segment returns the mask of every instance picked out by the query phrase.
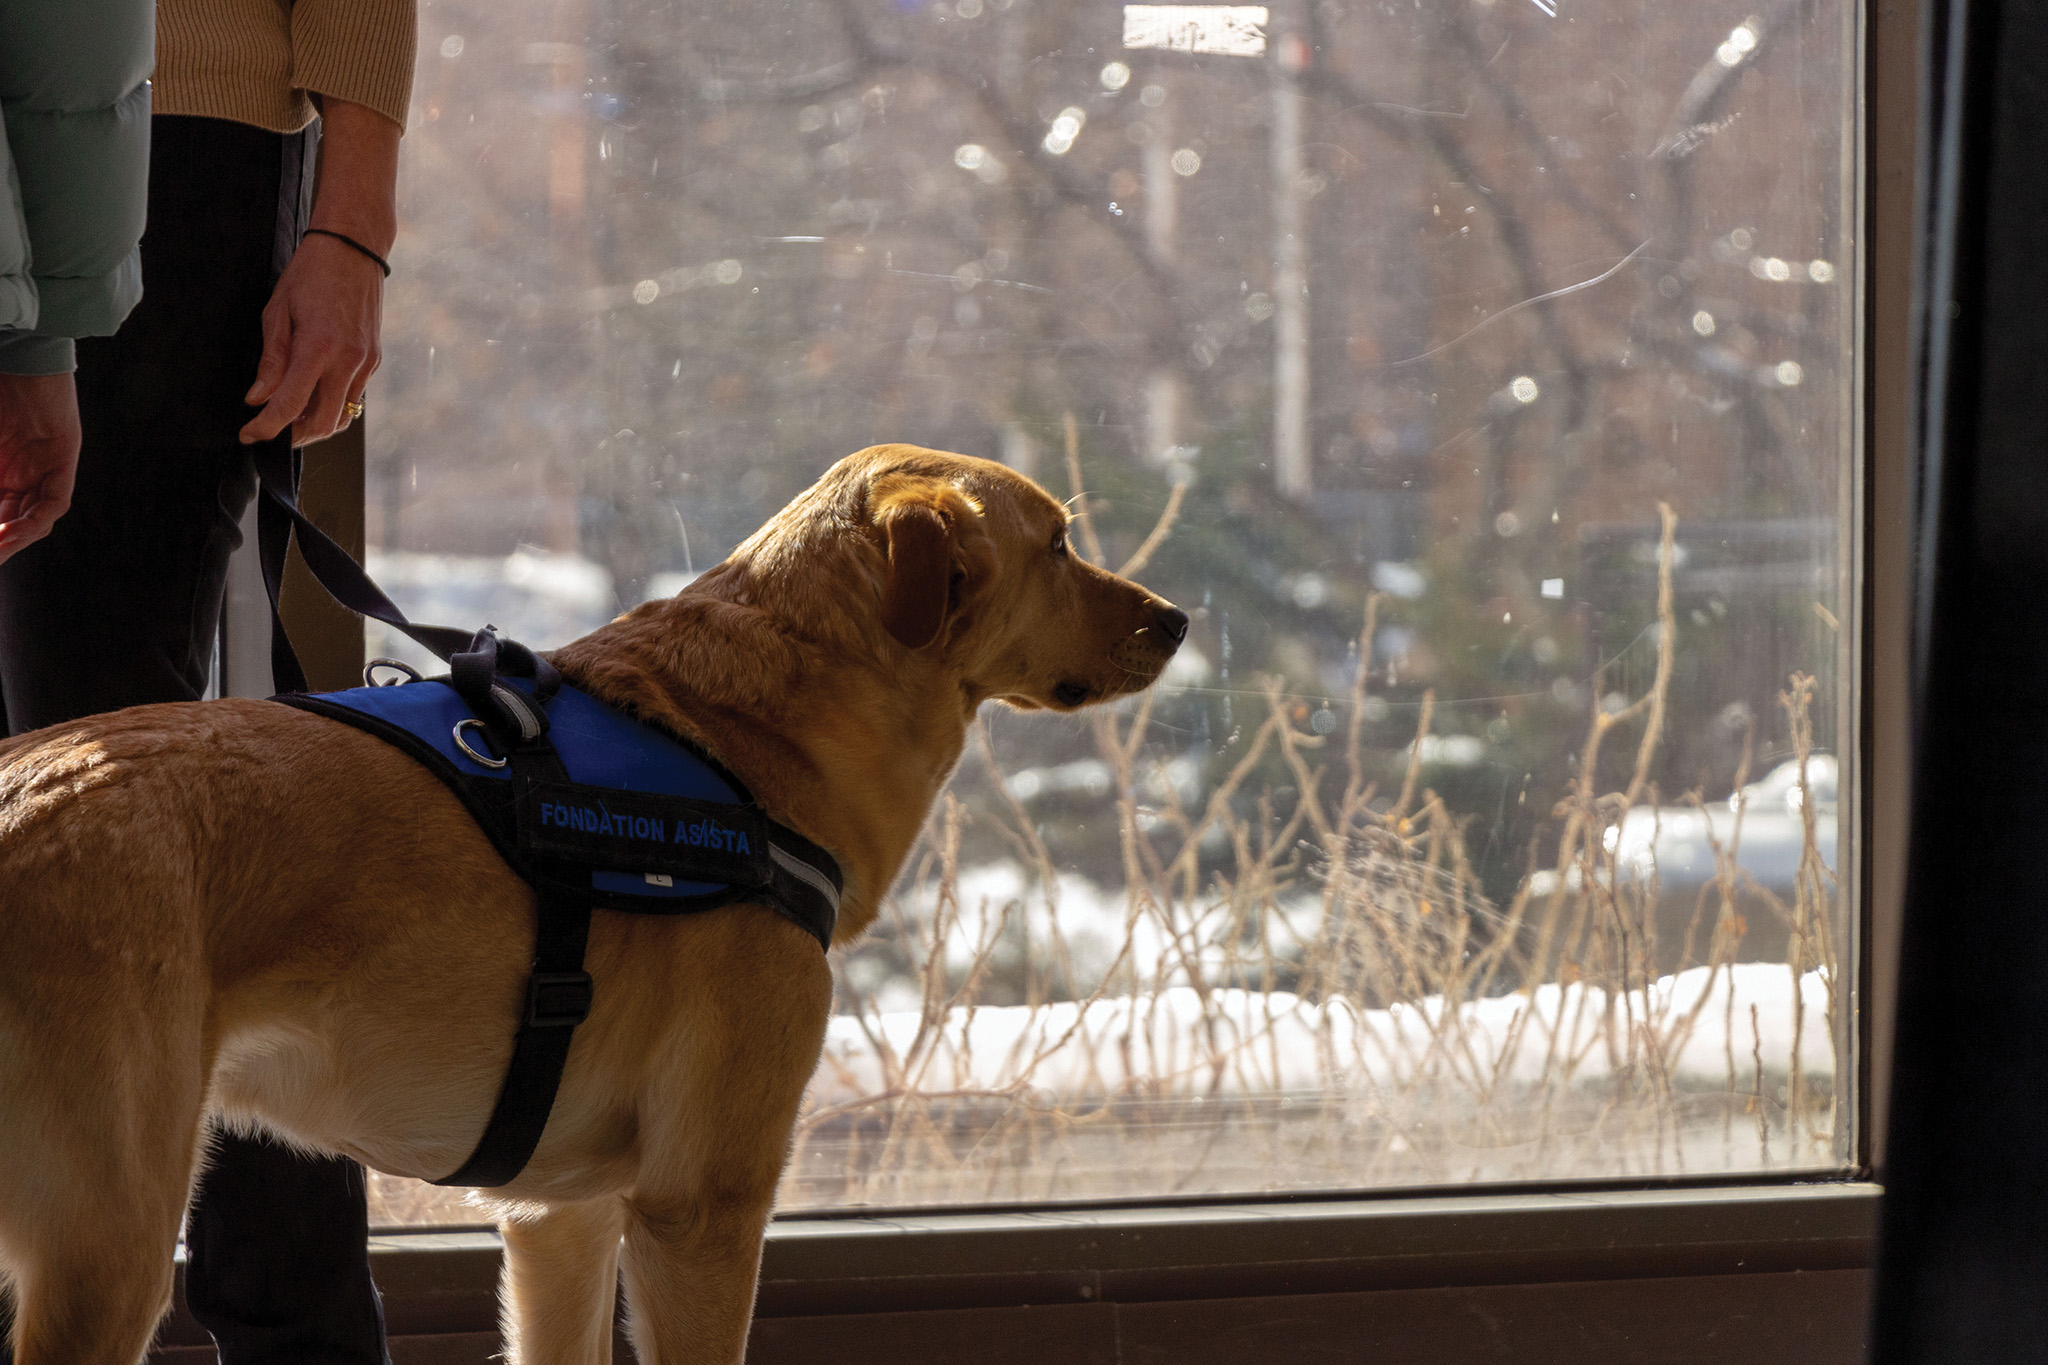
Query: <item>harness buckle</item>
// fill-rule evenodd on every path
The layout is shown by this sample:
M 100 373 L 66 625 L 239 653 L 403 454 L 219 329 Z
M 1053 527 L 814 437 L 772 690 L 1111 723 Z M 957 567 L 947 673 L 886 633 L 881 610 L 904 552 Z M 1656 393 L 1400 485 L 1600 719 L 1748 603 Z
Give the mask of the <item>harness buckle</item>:
M 524 1024 L 529 1027 L 573 1027 L 587 1021 L 594 998 L 594 983 L 586 971 L 563 973 L 534 972 L 529 979 Z

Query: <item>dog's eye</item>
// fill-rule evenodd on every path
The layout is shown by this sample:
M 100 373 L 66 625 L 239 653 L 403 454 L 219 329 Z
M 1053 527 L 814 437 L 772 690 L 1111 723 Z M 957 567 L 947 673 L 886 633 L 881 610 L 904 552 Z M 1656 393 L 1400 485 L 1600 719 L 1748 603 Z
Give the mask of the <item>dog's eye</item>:
M 1065 557 L 1068 552 L 1067 533 L 1063 528 L 1055 532 L 1050 547 L 1051 553 L 1057 557 Z

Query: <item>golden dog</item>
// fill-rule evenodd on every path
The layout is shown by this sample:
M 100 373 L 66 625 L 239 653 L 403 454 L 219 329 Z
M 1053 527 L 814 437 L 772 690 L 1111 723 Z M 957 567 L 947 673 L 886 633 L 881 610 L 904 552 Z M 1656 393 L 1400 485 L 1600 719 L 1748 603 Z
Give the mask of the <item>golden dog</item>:
M 212 1116 L 400 1175 L 437 1178 L 469 1156 L 502 1084 L 530 964 L 533 898 L 442 783 L 395 748 L 345 725 L 267 701 L 225 701 L 135 708 L 19 738 L 0 749 L 0 1261 L 18 1301 L 14 1343 L 20 1365 L 135 1365 L 170 1299 L 173 1248 Z M 708 749 L 750 787 L 767 812 L 831 851 L 847 878 L 837 939 L 858 937 L 897 874 L 984 701 L 1062 710 L 1136 691 L 1155 679 L 1186 631 L 1185 613 L 1069 552 L 1064 507 L 1003 465 L 899 445 L 851 455 L 678 598 L 647 603 L 550 656 L 571 684 Z M 738 906 L 673 918 L 596 911 L 585 965 L 598 983 L 540 1147 L 505 1199 L 504 1333 L 513 1361 L 606 1361 L 621 1258 L 639 1358 L 664 1364 L 739 1360 L 745 1347 L 762 1238 L 802 1094 L 819 1055 L 833 991 L 827 962 L 808 933 L 764 907 Z

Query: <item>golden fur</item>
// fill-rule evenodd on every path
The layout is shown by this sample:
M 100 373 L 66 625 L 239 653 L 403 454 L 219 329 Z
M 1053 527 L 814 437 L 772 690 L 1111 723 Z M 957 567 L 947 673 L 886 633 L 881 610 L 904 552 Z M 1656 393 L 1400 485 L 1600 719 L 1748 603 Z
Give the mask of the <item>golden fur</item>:
M 169 1300 L 173 1247 L 211 1115 L 401 1175 L 432 1178 L 457 1168 L 476 1142 L 504 1075 L 531 954 L 532 899 L 442 783 L 394 748 L 350 727 L 267 701 L 222 701 L 133 709 L 41 731 L 0 746 L 0 1269 L 17 1294 L 17 1361 L 134 1365 Z M 571 683 L 709 749 L 749 785 L 768 812 L 833 852 L 847 877 L 838 940 L 865 930 L 959 756 L 969 721 L 983 700 L 1064 709 L 1143 688 L 1172 656 L 1186 619 L 1156 596 L 1064 552 L 1065 510 L 1029 480 L 988 461 L 892 445 L 849 456 L 680 597 L 646 604 L 551 655 Z M 817 1061 L 833 993 L 827 961 L 807 933 L 762 906 L 669 918 L 596 911 L 586 965 L 598 984 L 539 1150 L 505 1198 L 504 1324 L 510 1359 L 529 1363 L 608 1360 L 613 1289 L 622 1260 L 634 1339 L 644 1362 L 735 1362 L 744 1352 L 761 1241 L 803 1089 Z

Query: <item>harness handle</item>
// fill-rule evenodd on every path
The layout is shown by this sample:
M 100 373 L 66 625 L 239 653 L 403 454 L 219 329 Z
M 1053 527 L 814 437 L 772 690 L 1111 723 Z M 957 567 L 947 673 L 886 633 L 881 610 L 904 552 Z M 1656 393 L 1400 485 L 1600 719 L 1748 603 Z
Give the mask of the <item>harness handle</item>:
M 470 648 L 449 658 L 451 685 L 489 729 L 503 751 L 531 743 L 545 735 L 549 727 L 544 705 L 560 689 L 561 675 L 553 665 L 519 642 L 501 638 L 488 624 L 472 637 Z M 530 677 L 535 683 L 532 697 L 499 681 L 501 677 Z

